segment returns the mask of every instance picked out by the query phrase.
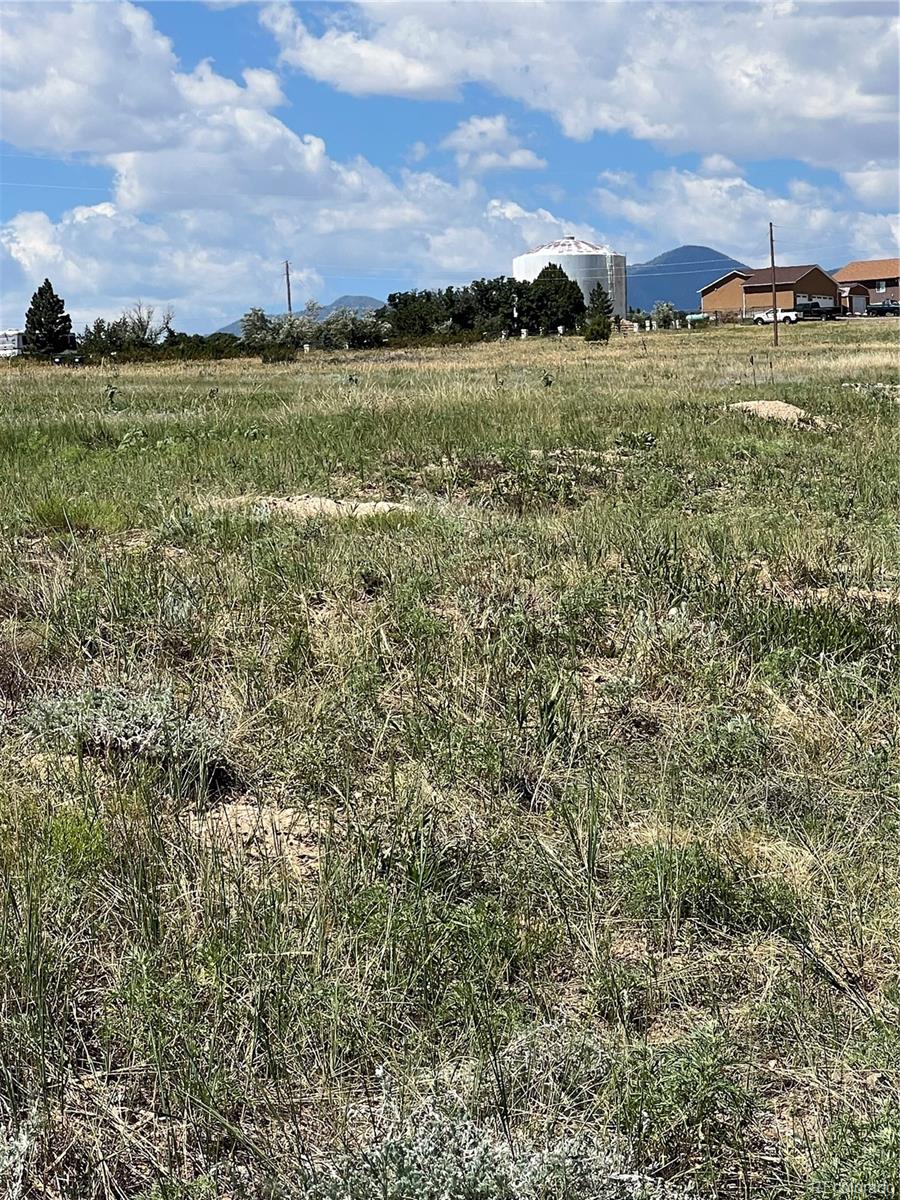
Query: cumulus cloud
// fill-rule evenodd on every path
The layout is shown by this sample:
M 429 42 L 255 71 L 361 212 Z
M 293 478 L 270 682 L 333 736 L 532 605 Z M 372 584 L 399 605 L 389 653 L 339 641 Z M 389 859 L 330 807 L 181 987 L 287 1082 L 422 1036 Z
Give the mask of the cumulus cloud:
M 442 148 L 453 150 L 457 164 L 461 170 L 480 173 L 498 169 L 542 169 L 548 164 L 531 150 L 522 146 L 520 141 L 510 129 L 506 115 L 500 114 L 492 117 L 475 116 L 459 124 L 441 143 Z
M 303 70 L 317 80 L 333 84 L 350 93 L 358 95 L 385 93 L 423 98 L 450 98 L 456 93 L 455 83 L 446 79 L 439 61 L 430 61 L 438 47 L 431 47 L 431 55 L 420 55 L 414 45 L 410 51 L 386 42 L 367 39 L 356 32 L 332 28 L 317 36 L 310 33 L 302 20 L 289 5 L 278 3 L 265 6 L 261 14 L 262 23 L 275 35 L 281 49 L 281 61 Z
M 478 83 L 554 117 L 568 136 L 585 139 L 599 131 L 620 132 L 653 141 L 671 151 L 745 158 L 791 157 L 838 170 L 857 170 L 865 160 L 896 161 L 897 17 L 891 5 L 834 4 L 819 0 L 801 4 L 762 0 L 751 3 L 657 2 L 634 0 L 600 4 L 538 3 L 520 6 L 503 3 L 454 4 L 361 0 L 323 32 L 312 33 L 288 4 L 264 6 L 260 18 L 279 43 L 282 61 L 350 93 L 452 98 L 466 83 Z
M 487 209 L 491 198 L 471 174 L 454 184 L 425 169 L 408 169 L 393 177 L 361 156 L 337 161 L 318 135 L 293 131 L 273 111 L 284 101 L 277 76 L 265 69 L 246 69 L 238 81 L 220 75 L 209 60 L 186 72 L 145 11 L 126 4 L 49 6 L 41 29 L 26 6 L 7 10 L 3 103 L 8 135 L 23 149 L 78 154 L 110 170 L 110 198 L 98 204 L 76 206 L 55 220 L 40 211 L 20 212 L 3 226 L 4 324 L 17 324 L 32 289 L 48 273 L 66 298 L 77 321 L 115 311 L 138 297 L 160 304 L 170 303 L 199 328 L 212 328 L 256 302 L 276 306 L 280 300 L 279 260 L 291 257 L 297 295 L 321 290 L 323 277 L 371 275 L 371 292 L 383 295 L 385 278 L 396 279 L 398 264 L 416 284 L 446 282 L 448 276 L 504 272 L 537 229 L 542 237 L 557 221 L 549 214 L 513 214 L 496 229 Z M 505 155 L 513 163 L 519 147 L 502 120 L 474 136 L 473 153 Z M 63 47 L 89 47 L 91 69 Z M 63 96 L 65 119 L 53 122 Z
M 739 168 L 731 159 L 721 154 L 712 154 L 703 157 L 700 167 L 700 174 L 712 176 L 734 176 L 740 174 Z
M 899 227 L 895 216 L 865 213 L 851 207 L 836 205 L 833 193 L 796 180 L 788 186 L 788 195 L 779 195 L 755 186 L 739 174 L 713 175 L 673 168 L 653 173 L 648 181 L 630 183 L 618 188 L 603 184 L 594 194 L 599 209 L 605 217 L 621 216 L 643 234 L 652 230 L 657 246 L 698 243 L 710 245 L 752 265 L 764 265 L 768 254 L 768 221 L 775 222 L 779 257 L 782 262 L 806 263 L 818 257 L 825 268 L 852 259 L 895 255 Z
M 843 172 L 843 180 L 860 201 L 868 205 L 889 207 L 896 210 L 900 202 L 900 181 L 896 167 L 885 167 L 875 162 L 868 162 L 860 170 Z

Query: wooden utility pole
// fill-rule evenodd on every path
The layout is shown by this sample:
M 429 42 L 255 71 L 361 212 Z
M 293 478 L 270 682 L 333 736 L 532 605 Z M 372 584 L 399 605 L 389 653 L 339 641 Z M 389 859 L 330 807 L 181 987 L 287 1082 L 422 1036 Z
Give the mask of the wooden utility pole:
M 774 231 L 773 223 L 770 220 L 769 225 L 770 257 L 772 280 L 772 299 L 773 321 L 773 346 L 778 347 L 778 323 L 777 294 L 775 272 Z
M 292 313 L 291 289 L 290 278 L 290 263 L 285 259 L 284 266 L 285 280 L 286 284 L 287 304 L 287 311 L 290 316 Z

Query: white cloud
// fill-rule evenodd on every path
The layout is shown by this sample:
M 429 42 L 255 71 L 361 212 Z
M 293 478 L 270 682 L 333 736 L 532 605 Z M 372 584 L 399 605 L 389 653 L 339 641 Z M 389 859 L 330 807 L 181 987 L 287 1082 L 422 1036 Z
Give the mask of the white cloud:
M 842 178 L 859 200 L 868 205 L 889 207 L 895 210 L 900 204 L 900 178 L 896 167 L 884 167 L 875 162 L 868 162 L 860 170 L 844 172 Z
M 336 84 L 351 94 L 389 93 L 395 95 L 412 95 L 423 98 L 447 98 L 455 95 L 455 85 L 446 81 L 439 62 L 430 62 L 413 48 L 411 53 L 392 45 L 369 40 L 356 33 L 333 28 L 317 37 L 309 33 L 304 23 L 289 5 L 278 3 L 265 6 L 261 14 L 261 21 L 275 36 L 281 48 L 281 60 L 304 71 L 320 81 Z
M 645 235 L 650 235 L 658 250 L 682 243 L 709 245 L 751 265 L 764 265 L 768 254 L 768 221 L 776 223 L 776 248 L 781 262 L 803 263 L 818 260 L 826 269 L 851 259 L 895 255 L 899 225 L 895 216 L 867 213 L 835 204 L 835 197 L 828 191 L 795 180 L 788 186 L 788 195 L 779 195 L 756 187 L 740 176 L 714 176 L 674 168 L 654 173 L 646 183 L 633 182 L 620 188 L 598 187 L 594 196 L 604 217 L 622 217 Z
M 461 170 L 477 173 L 498 169 L 542 169 L 548 164 L 531 150 L 522 146 L 520 141 L 510 129 L 505 114 L 489 117 L 474 116 L 460 123 L 441 143 L 442 148 L 454 151 L 456 161 Z
M 111 171 L 110 197 L 97 204 L 77 206 L 53 220 L 44 212 L 20 212 L 2 227 L 4 325 L 19 324 L 30 293 L 47 274 L 66 299 L 77 323 L 116 311 L 137 299 L 175 307 L 177 323 L 208 329 L 234 318 L 253 303 L 276 307 L 281 301 L 280 261 L 291 258 L 297 296 L 322 291 L 324 278 L 370 277 L 372 294 L 382 294 L 401 268 L 411 284 L 424 285 L 509 271 L 512 257 L 533 241 L 550 237 L 565 223 L 546 211 L 509 210 L 499 222 L 484 189 L 470 172 L 455 185 L 424 169 L 407 169 L 394 178 L 362 157 L 336 161 L 320 137 L 295 132 L 270 111 L 283 101 L 278 79 L 268 70 L 247 69 L 239 82 L 219 74 L 209 60 L 185 72 L 145 11 L 123 4 L 95 5 L 46 8 L 46 38 L 24 6 L 7 12 L 8 39 L 17 49 L 11 72 L 4 72 L 4 111 L 10 136 L 22 149 L 80 154 Z M 501 122 L 481 138 L 482 152 L 511 155 L 520 148 Z M 62 48 L 89 47 L 92 70 Z M 66 97 L 67 122 L 50 120 L 61 95 Z M 141 104 L 122 101 L 132 73 Z
M 736 176 L 740 174 L 739 168 L 731 159 L 721 154 L 712 154 L 703 157 L 700 167 L 700 174 L 712 176 Z
M 867 160 L 896 161 L 897 19 L 892 5 L 757 0 L 753 3 L 651 3 L 646 0 L 615 0 L 602 4 L 540 2 L 524 5 L 501 3 L 455 4 L 361 0 L 321 34 L 311 33 L 288 4 L 264 6 L 260 18 L 278 40 L 283 61 L 352 94 L 386 94 L 427 98 L 455 96 L 465 83 L 480 83 L 531 108 L 550 113 L 569 137 L 588 138 L 597 131 L 623 132 L 656 142 L 670 151 L 745 158 L 790 157 L 838 170 L 854 170 Z

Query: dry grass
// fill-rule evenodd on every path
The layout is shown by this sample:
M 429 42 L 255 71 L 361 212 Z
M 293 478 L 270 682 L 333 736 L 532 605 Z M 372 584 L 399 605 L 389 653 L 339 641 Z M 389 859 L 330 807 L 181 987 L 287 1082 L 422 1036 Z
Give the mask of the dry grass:
M 0 1193 L 60 1200 L 436 1198 L 458 1187 L 476 1146 L 485 1200 L 541 1195 L 579 1198 L 627 1194 L 789 1196 L 814 1188 L 841 1194 L 898 1177 L 900 876 L 897 869 L 898 607 L 896 330 L 877 321 L 787 329 L 776 353 L 755 327 L 617 339 L 604 349 L 572 340 L 319 356 L 269 368 L 250 361 L 67 371 L 3 365 L 0 580 Z M 805 427 L 723 413 L 726 404 L 813 414 Z M 543 1192 L 524 1190 L 539 1162 Z

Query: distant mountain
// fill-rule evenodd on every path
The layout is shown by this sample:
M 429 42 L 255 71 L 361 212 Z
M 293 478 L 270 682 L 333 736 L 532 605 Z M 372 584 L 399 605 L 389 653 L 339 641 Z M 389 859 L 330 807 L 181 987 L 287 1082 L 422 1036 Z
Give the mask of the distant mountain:
M 676 308 L 690 312 L 700 310 L 699 289 L 733 269 L 746 269 L 744 264 L 707 246 L 684 245 L 660 255 L 646 263 L 627 265 L 627 290 L 629 307 L 649 311 L 657 301 L 671 301 Z
M 319 320 L 324 320 L 335 311 L 342 308 L 349 308 L 358 313 L 363 313 L 380 308 L 384 305 L 384 301 L 366 295 L 342 295 L 328 305 L 320 307 Z M 228 333 L 240 338 L 242 331 L 242 321 L 239 319 L 215 331 L 219 333 Z M 268 313 L 270 317 L 283 314 Z

